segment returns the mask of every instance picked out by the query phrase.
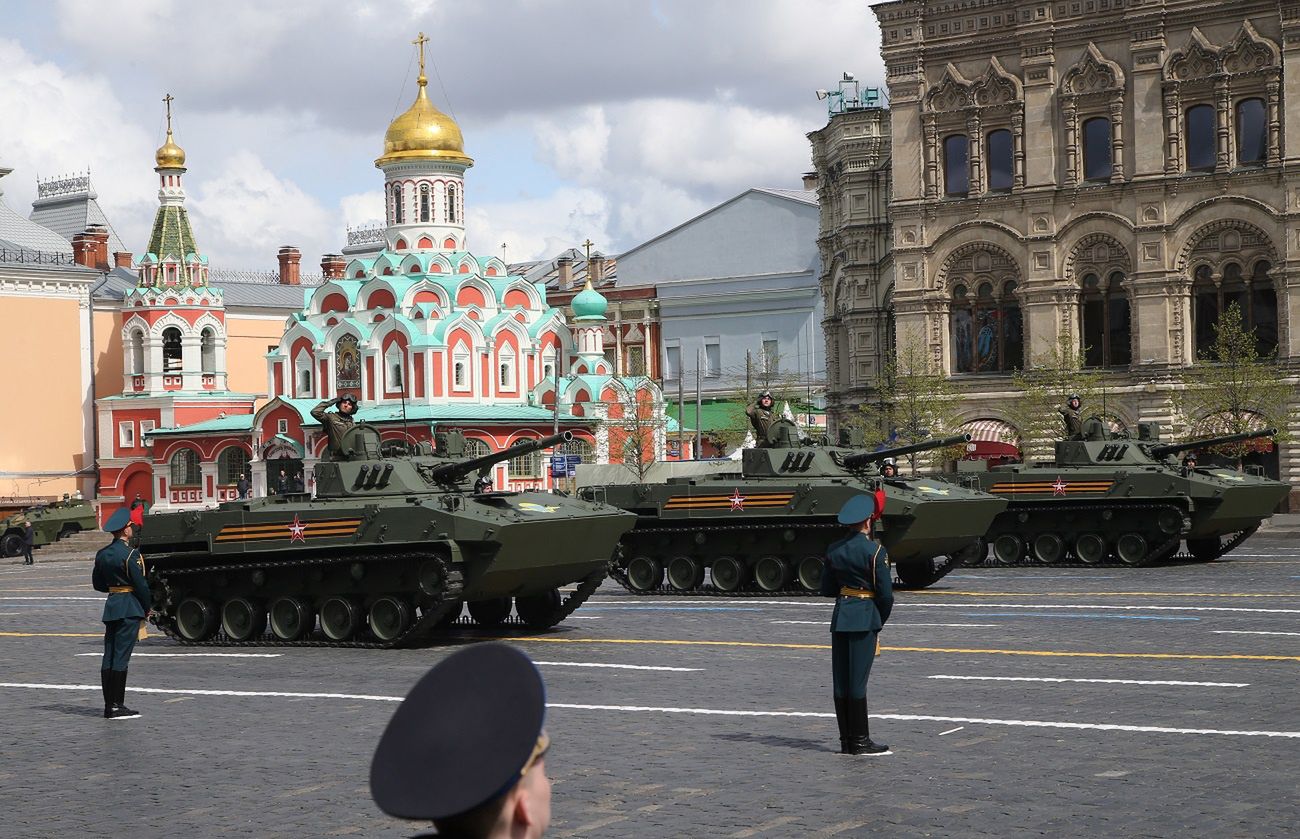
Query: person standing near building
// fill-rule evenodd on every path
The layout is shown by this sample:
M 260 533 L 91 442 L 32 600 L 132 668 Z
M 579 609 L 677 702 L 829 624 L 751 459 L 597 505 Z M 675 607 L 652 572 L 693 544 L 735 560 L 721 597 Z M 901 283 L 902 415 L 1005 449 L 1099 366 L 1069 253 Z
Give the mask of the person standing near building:
M 396 818 L 434 822 L 438 837 L 464 837 L 468 839 L 537 839 L 548 829 L 551 816 L 551 782 L 546 773 L 545 757 L 551 741 L 543 728 L 545 712 L 545 685 L 535 665 L 524 653 L 504 644 L 485 642 L 457 651 L 433 667 L 416 683 L 391 718 L 375 751 L 370 770 L 370 792 L 379 809 Z
M 148 504 L 142 497 L 141 493 L 136 493 L 135 497 L 129 509 L 129 515 L 130 521 L 133 526 L 134 537 L 137 543 L 143 531 L 143 519 L 149 509 Z
M 97 552 L 92 573 L 92 584 L 95 590 L 108 593 L 101 619 L 105 626 L 104 651 L 101 667 L 101 683 L 104 701 L 104 718 L 111 719 L 139 717 L 139 713 L 124 706 L 124 697 L 130 658 L 143 622 L 151 611 L 151 598 L 142 558 L 138 550 L 130 547 L 133 528 L 130 510 L 120 509 L 109 518 L 103 529 L 113 535 L 113 542 Z
M 890 747 L 875 743 L 870 738 L 866 692 L 870 672 L 878 647 L 878 634 L 890 616 L 893 603 L 892 582 L 887 554 L 883 546 L 873 539 L 871 529 L 877 508 L 876 497 L 864 494 L 851 498 L 839 512 L 838 521 L 850 528 L 850 534 L 828 547 L 820 594 L 837 598 L 831 620 L 833 692 L 842 754 L 875 756 L 891 754 Z
M 245 499 L 249 497 L 249 492 L 250 486 L 248 478 L 246 474 L 242 474 L 237 482 L 237 488 L 238 498 Z
M 35 534 L 34 528 L 30 520 L 24 517 L 22 525 L 22 532 L 24 556 L 24 564 L 33 566 L 34 562 L 32 551 L 34 546 Z

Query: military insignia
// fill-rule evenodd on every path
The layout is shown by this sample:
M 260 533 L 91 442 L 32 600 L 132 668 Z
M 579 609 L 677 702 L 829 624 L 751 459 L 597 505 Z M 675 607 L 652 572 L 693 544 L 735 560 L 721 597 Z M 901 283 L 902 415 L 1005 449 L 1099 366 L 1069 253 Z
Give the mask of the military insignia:
M 740 494 L 738 488 L 733 491 L 733 495 L 728 498 L 732 511 L 740 510 L 743 511 L 746 498 Z
M 554 505 L 546 505 L 525 501 L 517 504 L 517 508 L 526 512 L 543 513 L 548 514 L 556 512 L 561 507 Z
M 924 484 L 920 484 L 916 487 L 921 493 L 945 496 L 949 495 L 950 491 L 948 488 L 940 488 Z
M 1059 475 L 1055 481 L 1051 486 L 1054 496 L 1061 495 L 1065 495 L 1068 486 Z
M 337 519 L 325 519 L 304 521 L 296 513 L 292 522 L 268 523 L 242 523 L 223 526 L 214 540 L 215 543 L 272 541 L 288 539 L 290 543 L 301 542 L 305 543 L 310 539 L 351 536 L 355 533 L 361 524 L 361 518 Z
M 1215 472 L 1214 475 L 1223 480 L 1235 481 L 1240 482 L 1245 480 L 1243 475 L 1227 472 Z
M 304 534 L 307 526 L 301 522 L 298 514 L 295 514 L 293 522 L 288 525 L 290 536 L 290 542 L 301 541 L 305 543 L 305 538 Z

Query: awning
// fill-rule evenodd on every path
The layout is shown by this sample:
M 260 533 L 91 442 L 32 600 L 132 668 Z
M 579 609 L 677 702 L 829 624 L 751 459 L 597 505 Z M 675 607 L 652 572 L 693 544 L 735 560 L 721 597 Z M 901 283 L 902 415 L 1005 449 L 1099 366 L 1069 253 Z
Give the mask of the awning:
M 1019 432 L 1015 427 L 1004 421 L 991 418 L 987 419 L 979 419 L 964 423 L 958 430 L 970 434 L 973 442 L 990 442 L 1014 444 L 1019 440 Z
M 304 448 L 302 444 L 285 434 L 277 434 L 263 446 L 264 458 L 268 454 L 274 455 L 278 458 L 285 456 L 286 450 L 292 451 L 297 458 L 304 457 Z

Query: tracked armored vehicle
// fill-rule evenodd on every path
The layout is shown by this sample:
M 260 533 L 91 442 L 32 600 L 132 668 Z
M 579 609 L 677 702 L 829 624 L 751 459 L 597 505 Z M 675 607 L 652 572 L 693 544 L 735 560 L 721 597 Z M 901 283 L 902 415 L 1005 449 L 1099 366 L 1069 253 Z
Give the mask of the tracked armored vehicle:
M 1109 432 L 1098 417 L 1086 420 L 1081 438 L 1056 442 L 1053 462 L 997 466 L 987 471 L 958 474 L 955 479 L 1010 501 L 1005 511 L 995 518 L 985 538 L 996 564 L 1060 564 L 1142 566 L 1173 557 L 1184 541 L 1191 559 L 1209 562 L 1230 551 L 1255 532 L 1287 494 L 1290 486 L 1251 472 L 1211 466 L 1188 469 L 1175 460 L 1179 453 L 1275 435 L 1275 429 L 1206 439 L 1180 444 L 1160 443 L 1155 425 L 1141 423 L 1137 440 Z
M 606 563 L 620 536 L 634 524 L 634 517 L 615 508 L 542 492 L 473 492 L 472 475 L 499 462 L 572 439 L 567 431 L 476 458 L 463 457 L 464 439 L 457 433 L 439 434 L 436 455 L 427 448 L 394 451 L 374 427 L 360 422 L 344 436 L 341 454 L 315 467 L 316 497 L 304 493 L 228 502 L 210 510 L 150 515 L 140 545 L 154 598 L 155 622 L 168 636 L 187 644 L 282 644 L 384 647 L 411 646 L 436 640 L 437 630 L 460 617 L 464 605 L 474 622 L 490 626 L 506 622 L 513 610 L 524 626 L 541 629 L 559 623 L 584 602 L 603 580 Z M 577 582 L 576 589 L 562 597 L 560 587 Z
M 818 592 L 826 547 L 844 532 L 835 517 L 847 499 L 865 492 L 884 492 L 884 513 L 876 528 L 903 586 L 917 588 L 932 585 L 971 553 L 995 516 L 1005 508 L 1005 500 L 934 478 L 881 477 L 877 465 L 888 458 L 964 443 L 968 434 L 877 452 L 799 444 L 794 424 L 780 419 L 771 425 L 767 447 L 742 450 L 742 461 L 701 464 L 714 470 L 712 474 L 671 478 L 660 484 L 590 485 L 579 489 L 579 497 L 614 505 L 638 514 L 636 528 L 625 534 L 610 568 L 611 577 L 636 594 L 809 594 Z

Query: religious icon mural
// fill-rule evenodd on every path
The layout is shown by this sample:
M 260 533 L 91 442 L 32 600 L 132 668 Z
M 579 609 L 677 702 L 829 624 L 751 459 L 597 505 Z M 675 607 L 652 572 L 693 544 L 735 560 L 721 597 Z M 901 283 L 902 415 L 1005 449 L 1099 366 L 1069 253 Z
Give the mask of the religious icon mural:
M 341 393 L 348 390 L 359 390 L 361 386 L 361 362 L 357 337 L 348 333 L 337 340 L 335 348 L 335 380 L 336 392 Z

